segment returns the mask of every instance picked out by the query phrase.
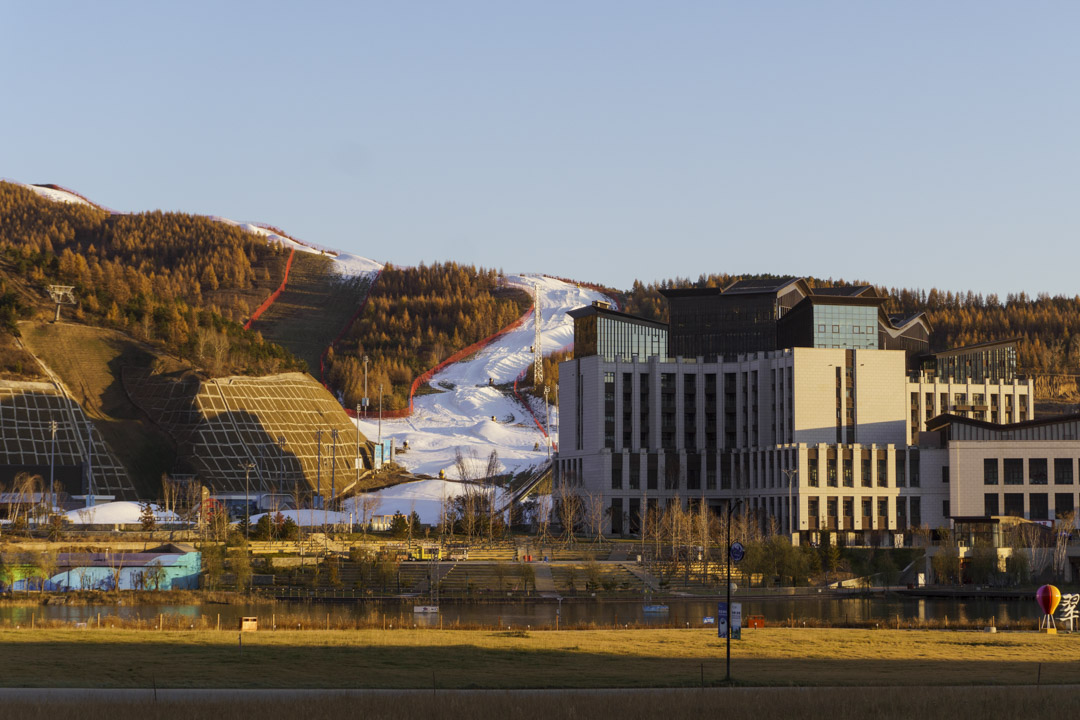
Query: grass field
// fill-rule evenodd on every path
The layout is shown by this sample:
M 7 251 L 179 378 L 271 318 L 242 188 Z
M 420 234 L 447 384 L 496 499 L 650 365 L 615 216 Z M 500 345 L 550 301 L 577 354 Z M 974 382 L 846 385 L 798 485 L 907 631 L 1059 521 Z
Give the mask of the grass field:
M 724 645 L 708 630 L 543 631 L 360 630 L 356 631 L 264 631 L 244 634 L 242 652 L 236 631 L 82 630 L 1 630 L 0 678 L 7 687 L 190 688 L 387 688 L 452 689 L 698 687 L 721 685 L 724 674 Z M 732 676 L 739 685 L 792 685 L 901 686 L 1066 684 L 1080 680 L 1080 636 L 1047 636 L 1034 633 L 983 634 L 974 632 L 811 629 L 745 630 L 744 639 L 732 643 Z

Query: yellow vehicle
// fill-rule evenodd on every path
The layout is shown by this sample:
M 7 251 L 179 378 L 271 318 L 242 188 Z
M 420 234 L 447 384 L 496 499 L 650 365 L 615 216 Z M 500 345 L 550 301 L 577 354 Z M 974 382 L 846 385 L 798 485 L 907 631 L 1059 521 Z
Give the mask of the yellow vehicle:
M 420 544 L 409 549 L 408 555 L 408 559 L 412 561 L 420 561 L 441 560 L 444 556 L 442 549 L 438 544 Z

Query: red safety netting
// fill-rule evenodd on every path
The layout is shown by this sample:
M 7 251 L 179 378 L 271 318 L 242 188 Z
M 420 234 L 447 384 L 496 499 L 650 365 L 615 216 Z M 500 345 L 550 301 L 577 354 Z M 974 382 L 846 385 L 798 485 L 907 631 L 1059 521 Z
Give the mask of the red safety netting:
M 244 326 L 244 330 L 250 330 L 253 323 L 272 305 L 285 289 L 295 253 L 295 248 L 291 250 L 285 268 L 284 277 L 279 287 L 254 311 L 249 319 Z

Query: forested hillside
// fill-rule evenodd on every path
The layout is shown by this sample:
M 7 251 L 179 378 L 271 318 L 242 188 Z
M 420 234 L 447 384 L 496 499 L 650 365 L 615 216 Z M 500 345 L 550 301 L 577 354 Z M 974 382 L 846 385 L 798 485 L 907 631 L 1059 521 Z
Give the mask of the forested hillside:
M 452 262 L 407 268 L 385 267 L 371 293 L 364 311 L 328 356 L 328 376 L 332 386 L 343 394 L 346 407 L 354 407 L 363 395 L 364 372 L 361 357 L 368 355 L 368 392 L 374 410 L 380 384 L 384 385 L 383 408 L 389 411 L 407 407 L 410 386 L 414 378 L 437 364 L 454 352 L 488 336 L 517 320 L 532 305 L 528 294 L 518 289 L 500 287 L 498 271 L 459 265 Z
M 21 186 L 0 181 L 0 315 L 5 333 L 17 334 L 15 322 L 47 304 L 46 284 L 73 284 L 79 305 L 64 312 L 77 321 L 114 328 L 155 344 L 215 374 L 235 372 L 262 373 L 301 369 L 304 365 L 284 349 L 241 327 L 251 311 L 281 280 L 287 252 L 243 230 L 203 217 L 178 213 L 151 212 L 117 216 L 88 205 L 50 201 Z M 6 371 L 15 372 L 20 359 L 5 359 Z M 5 358 L 13 352 L 9 342 Z

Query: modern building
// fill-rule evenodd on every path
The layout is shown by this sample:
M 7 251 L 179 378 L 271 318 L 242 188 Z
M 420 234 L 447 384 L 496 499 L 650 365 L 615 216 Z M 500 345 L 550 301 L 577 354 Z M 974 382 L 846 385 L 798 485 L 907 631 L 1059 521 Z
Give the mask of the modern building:
M 576 330 L 591 334 L 575 341 L 574 358 L 560 365 L 560 432 L 556 471 L 557 487 L 599 498 L 608 512 L 607 529 L 613 535 L 637 535 L 647 509 L 677 503 L 703 503 L 717 511 L 736 501 L 762 522 L 804 541 L 816 541 L 822 529 L 844 533 L 846 542 L 903 542 L 913 527 L 947 525 L 949 488 L 927 483 L 918 439 L 932 413 L 988 413 L 995 407 L 1002 420 L 1031 421 L 1033 382 L 995 368 L 963 383 L 955 372 L 943 377 L 924 369 L 935 357 L 929 353 L 929 324 L 920 316 L 898 319 L 883 312 L 884 299 L 869 287 L 815 291 L 803 280 L 791 278 L 773 282 L 736 283 L 726 290 L 667 290 L 672 322 L 664 336 L 664 325 L 596 305 L 572 311 Z

